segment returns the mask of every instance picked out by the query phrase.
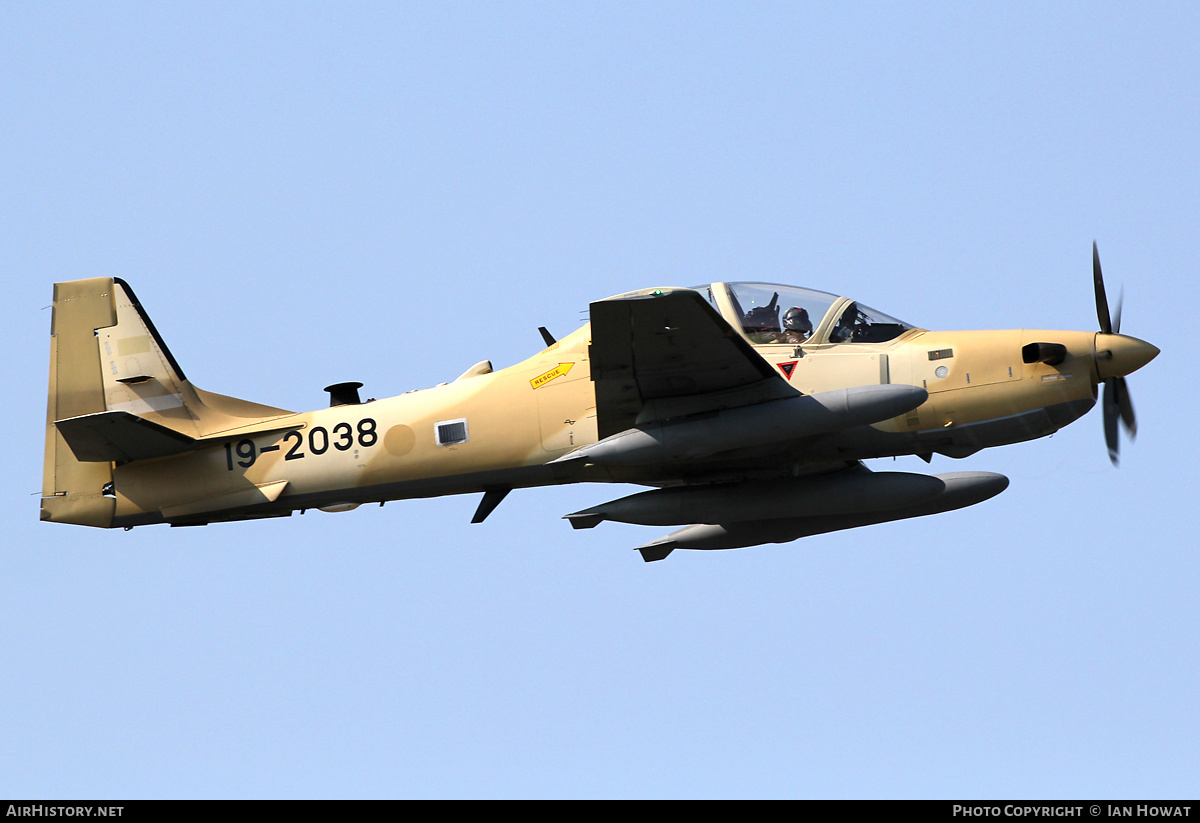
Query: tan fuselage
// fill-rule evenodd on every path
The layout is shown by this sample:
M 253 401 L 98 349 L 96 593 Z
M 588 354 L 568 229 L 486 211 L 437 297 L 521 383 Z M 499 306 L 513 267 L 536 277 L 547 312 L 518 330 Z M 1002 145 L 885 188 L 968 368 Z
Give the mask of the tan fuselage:
M 200 450 L 115 467 L 115 525 L 236 519 L 248 507 L 282 514 L 302 508 L 347 508 L 357 503 L 588 480 L 625 480 L 666 486 L 680 479 L 673 466 L 642 467 L 621 473 L 594 469 L 568 476 L 546 464 L 597 440 L 596 405 L 588 358 L 590 330 L 587 326 L 515 366 L 387 399 L 317 410 L 272 420 L 270 432 L 229 430 L 228 437 Z M 849 460 L 893 454 L 968 453 L 999 437 L 1018 440 L 1049 433 L 1070 420 L 1052 416 L 1012 427 L 1003 423 L 1059 407 L 1072 419 L 1087 411 L 1096 396 L 1095 333 L 1030 330 L 941 332 L 914 330 L 883 344 L 762 345 L 756 348 L 800 392 L 809 394 L 869 384 L 902 383 L 926 388 L 929 400 L 910 413 L 875 425 L 871 437 L 832 435 L 817 443 L 779 444 L 777 462 L 762 469 L 760 454 L 753 455 L 757 474 L 794 471 L 808 453 L 825 459 L 832 453 Z M 1058 365 L 1022 361 L 1022 347 L 1045 339 L 1066 345 L 1067 355 Z M 955 432 L 999 420 L 999 434 L 983 435 L 988 442 L 955 441 Z M 736 473 L 740 455 L 730 454 L 716 464 Z

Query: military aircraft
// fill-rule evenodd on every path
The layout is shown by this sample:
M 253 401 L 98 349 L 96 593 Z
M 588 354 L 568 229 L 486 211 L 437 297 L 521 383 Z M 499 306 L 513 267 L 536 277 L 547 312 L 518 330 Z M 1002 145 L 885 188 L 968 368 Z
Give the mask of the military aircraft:
M 684 527 L 638 547 L 645 561 L 661 560 L 674 550 L 739 548 L 957 509 L 990 499 L 1009 485 L 1004 475 L 974 471 L 934 475 L 869 471 L 862 460 L 901 455 L 964 457 L 984 448 L 1047 436 L 1090 411 L 1102 382 L 1104 431 L 1114 465 L 1118 455 L 1118 421 L 1135 435 L 1136 423 L 1125 378 L 1159 354 L 1148 342 L 1120 334 L 1120 309 L 1111 317 L 1095 244 L 1092 274 L 1100 331 L 929 331 L 912 326 L 848 298 L 797 287 L 753 282 L 716 282 L 700 287 L 643 289 L 590 303 L 590 324 L 557 341 L 542 327 L 545 348 L 523 362 L 497 371 L 484 360 L 452 382 L 382 400 L 361 401 L 355 381 L 330 385 L 328 408 L 299 413 L 200 390 L 188 380 L 128 284 L 117 278 L 97 278 L 55 284 L 41 519 L 55 522 L 125 528 L 160 523 L 183 526 L 283 516 L 313 508 L 333 512 L 391 500 L 481 492 L 473 522 L 482 522 L 512 489 L 582 482 L 634 483 L 651 489 L 566 515 L 573 528 L 591 528 L 604 521 Z

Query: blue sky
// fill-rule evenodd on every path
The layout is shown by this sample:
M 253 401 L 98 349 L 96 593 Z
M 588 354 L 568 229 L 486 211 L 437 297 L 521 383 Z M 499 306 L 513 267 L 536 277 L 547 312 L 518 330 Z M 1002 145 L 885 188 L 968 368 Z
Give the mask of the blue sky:
M 1200 192 L 1200 12 L 1194 4 L 334 3 L 7 3 L 0 12 L 0 254 L 9 295 L 1 335 L 10 366 L 0 588 L 0 797 L 1195 797 L 1199 767 L 1196 437 L 1193 341 Z M 1112 302 L 1125 286 L 1123 330 L 1156 343 L 1163 354 L 1129 381 L 1142 430 L 1117 471 L 1108 466 L 1098 410 L 1051 438 L 933 464 L 931 471 L 1000 470 L 1013 480 L 1001 497 L 961 512 L 732 552 L 682 552 L 650 565 L 629 549 L 661 532 L 613 523 L 577 533 L 560 516 L 633 490 L 582 486 L 514 492 L 484 525 L 469 525 L 475 498 L 446 498 L 256 523 L 109 532 L 37 522 L 52 283 L 110 275 L 130 281 L 192 381 L 206 389 L 297 410 L 323 406 L 325 384 L 359 379 L 375 397 L 449 381 L 481 358 L 509 366 L 540 347 L 539 325 L 561 337 L 585 321 L 588 301 L 635 288 L 743 279 L 785 282 L 845 294 L 925 328 L 1096 328 L 1089 271 L 1091 241 L 1098 240 Z M 914 458 L 875 467 L 930 471 Z

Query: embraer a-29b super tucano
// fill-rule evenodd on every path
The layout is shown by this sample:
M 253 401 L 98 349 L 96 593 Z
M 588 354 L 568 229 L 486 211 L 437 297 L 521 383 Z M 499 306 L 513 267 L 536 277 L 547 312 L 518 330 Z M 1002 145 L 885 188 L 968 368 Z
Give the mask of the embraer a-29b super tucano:
M 449 383 L 383 400 L 360 401 L 357 382 L 329 385 L 330 407 L 300 414 L 200 390 L 188 380 L 127 283 L 104 277 L 56 284 L 54 295 L 42 520 L 94 526 L 191 525 L 289 515 L 296 510 L 344 511 L 368 502 L 482 492 L 473 522 L 482 522 L 514 488 L 585 482 L 635 483 L 652 489 L 566 515 L 572 527 L 591 528 L 605 520 L 682 528 L 638 548 L 646 561 L 662 559 L 675 549 L 722 549 L 743 547 L 953 510 L 986 500 L 1007 488 L 1006 476 L 984 472 L 925 474 L 868 471 L 861 460 L 900 455 L 963 457 L 984 448 L 1047 436 L 1090 410 L 1102 383 L 1104 428 L 1112 461 L 1117 459 L 1119 421 L 1133 435 L 1136 425 L 1124 377 L 1149 362 L 1159 349 L 1119 332 L 1120 311 L 1111 318 L 1097 256 L 1092 249 L 1099 332 L 1028 330 L 938 332 L 916 328 L 845 297 L 789 286 L 747 282 L 718 282 L 699 287 L 646 289 L 590 303 L 590 324 L 558 341 L 541 328 L 547 347 L 523 362 L 498 371 L 482 361 Z

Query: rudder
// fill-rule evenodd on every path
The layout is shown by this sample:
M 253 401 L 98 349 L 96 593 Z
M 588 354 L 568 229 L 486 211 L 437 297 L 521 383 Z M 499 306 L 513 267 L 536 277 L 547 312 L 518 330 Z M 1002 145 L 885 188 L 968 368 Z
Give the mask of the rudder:
M 113 474 L 111 463 L 85 462 L 78 460 L 55 425 L 57 420 L 106 411 L 106 405 L 99 350 L 96 344 L 96 330 L 116 326 L 117 316 L 112 278 L 95 278 L 55 284 L 51 334 L 51 347 L 46 438 L 41 506 L 41 520 L 105 527 L 111 526 L 116 500 L 110 493 Z

